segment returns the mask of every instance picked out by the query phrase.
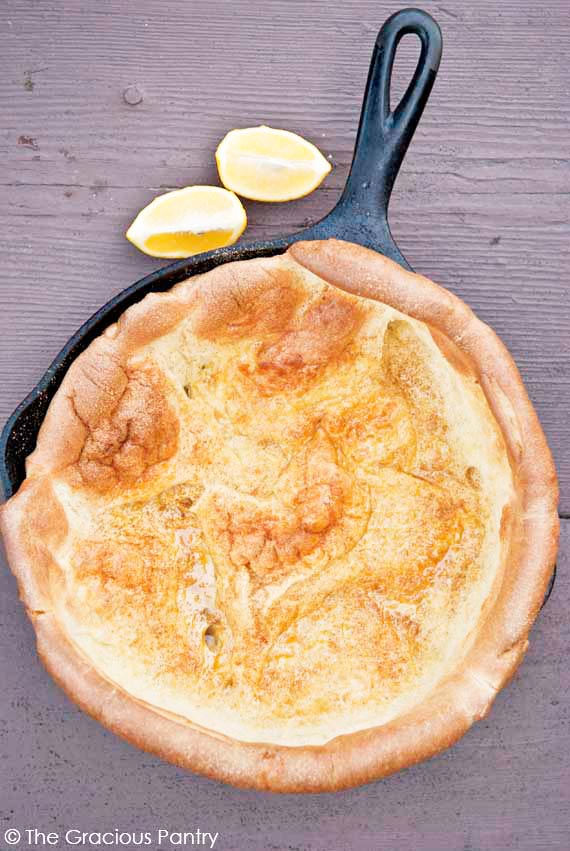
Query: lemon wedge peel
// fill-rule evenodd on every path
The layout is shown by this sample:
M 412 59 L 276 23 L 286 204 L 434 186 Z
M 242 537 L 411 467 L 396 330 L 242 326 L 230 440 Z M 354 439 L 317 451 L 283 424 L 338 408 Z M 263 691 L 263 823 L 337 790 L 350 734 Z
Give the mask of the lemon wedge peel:
M 247 214 L 238 197 L 232 192 L 217 186 L 194 185 L 160 195 L 142 209 L 126 232 L 126 238 L 141 251 L 150 256 L 169 259 L 185 258 L 200 253 L 233 244 L 237 241 L 247 226 Z
M 252 200 L 268 202 L 280 202 L 294 200 L 305 196 L 317 188 L 332 168 L 331 164 L 315 146 L 302 137 L 293 132 L 262 126 L 231 130 L 221 141 L 216 151 L 216 161 L 221 182 L 226 188 L 245 198 Z

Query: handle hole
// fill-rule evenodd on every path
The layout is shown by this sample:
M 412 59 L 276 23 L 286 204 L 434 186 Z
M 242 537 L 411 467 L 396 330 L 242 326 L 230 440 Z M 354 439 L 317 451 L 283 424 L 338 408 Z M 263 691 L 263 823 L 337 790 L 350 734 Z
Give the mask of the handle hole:
M 395 57 L 390 86 L 390 111 L 393 112 L 401 100 L 405 93 L 417 67 L 421 51 L 421 43 L 419 38 L 413 33 L 408 33 L 403 36 L 396 49 Z

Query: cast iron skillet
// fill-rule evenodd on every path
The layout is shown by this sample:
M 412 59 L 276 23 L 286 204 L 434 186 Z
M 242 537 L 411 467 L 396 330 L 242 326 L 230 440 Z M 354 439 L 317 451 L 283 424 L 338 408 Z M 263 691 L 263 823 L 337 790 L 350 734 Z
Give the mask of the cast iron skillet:
M 87 321 L 67 343 L 36 386 L 10 417 L 0 437 L 0 475 L 6 499 L 15 493 L 25 477 L 25 460 L 35 447 L 38 432 L 49 404 L 72 361 L 131 305 L 140 300 L 149 292 L 169 290 L 176 282 L 209 270 L 223 263 L 282 253 L 295 241 L 335 237 L 370 247 L 410 269 L 392 237 L 388 223 L 388 206 L 393 185 L 434 83 L 442 54 L 442 36 L 438 24 L 425 11 L 409 8 L 395 13 L 382 25 L 373 51 L 350 173 L 341 198 L 331 212 L 318 222 L 295 234 L 270 240 L 219 249 L 176 262 L 143 278 L 113 298 Z M 402 99 L 393 111 L 390 105 L 390 84 L 397 46 L 405 34 L 415 34 L 421 40 L 421 52 L 415 72 Z M 551 593 L 554 573 L 545 600 Z
M 432 89 L 441 58 L 442 38 L 438 24 L 426 13 L 417 9 L 404 9 L 388 19 L 380 30 L 374 49 L 363 104 L 351 170 L 343 193 L 335 208 L 321 220 L 304 230 L 286 237 L 219 249 L 173 263 L 143 278 L 113 298 L 87 321 L 67 343 L 35 387 L 9 419 L 0 438 L 0 474 L 6 499 L 14 493 L 25 478 L 25 459 L 35 447 L 37 435 L 49 404 L 72 361 L 131 305 L 152 291 L 167 291 L 177 282 L 212 269 L 222 263 L 282 253 L 296 240 L 336 237 L 372 248 L 410 268 L 392 238 L 387 219 L 388 203 L 396 176 Z M 404 96 L 394 112 L 390 108 L 390 82 L 397 46 L 402 37 L 410 32 L 421 39 L 421 53 L 416 70 Z

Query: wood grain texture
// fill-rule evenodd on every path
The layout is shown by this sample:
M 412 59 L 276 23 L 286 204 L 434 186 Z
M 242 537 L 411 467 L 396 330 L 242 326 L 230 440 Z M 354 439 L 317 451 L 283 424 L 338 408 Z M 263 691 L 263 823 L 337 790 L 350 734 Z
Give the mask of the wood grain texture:
M 113 294 L 161 264 L 137 252 L 122 236 L 136 212 L 159 192 L 191 183 L 217 183 L 212 151 L 228 128 L 264 122 L 303 133 L 331 157 L 335 167 L 321 188 L 306 199 L 284 205 L 246 204 L 250 221 L 246 240 L 292 231 L 324 214 L 338 197 L 348 172 L 371 50 L 380 25 L 400 4 L 375 0 L 332 3 L 321 0 L 99 0 L 3 0 L 0 33 L 0 421 L 10 413 L 78 325 Z M 60 827 L 145 829 L 162 821 L 168 827 L 221 830 L 224 849 L 339 851 L 351 849 L 568 849 L 570 833 L 567 706 L 561 696 L 570 687 L 568 632 L 570 524 L 565 522 L 557 590 L 533 633 L 533 645 L 519 677 L 500 697 L 492 714 L 448 754 L 390 780 L 338 796 L 272 798 L 233 790 L 186 775 L 126 746 L 71 706 L 44 673 L 34 654 L 32 633 L 17 602 L 14 582 L 1 572 L 3 720 L 2 806 L 6 822 Z M 390 217 L 394 236 L 414 267 L 458 293 L 503 337 L 517 360 L 555 453 L 562 487 L 561 513 L 570 515 L 570 155 L 570 22 L 567 0 L 485 0 L 429 2 L 420 4 L 436 17 L 444 32 L 444 56 L 436 86 L 395 188 Z M 419 51 L 413 40 L 404 39 L 395 80 L 396 95 L 402 92 Z M 82 786 L 88 764 L 90 784 Z

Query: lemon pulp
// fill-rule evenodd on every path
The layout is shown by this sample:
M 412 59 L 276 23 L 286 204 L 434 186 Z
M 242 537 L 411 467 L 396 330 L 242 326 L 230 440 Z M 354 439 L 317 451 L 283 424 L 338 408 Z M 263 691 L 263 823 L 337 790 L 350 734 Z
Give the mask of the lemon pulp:
M 233 233 L 231 229 L 219 229 L 201 233 L 183 232 L 170 232 L 153 234 L 146 239 L 146 248 L 152 252 L 173 252 L 190 255 L 208 251 L 228 245 Z

